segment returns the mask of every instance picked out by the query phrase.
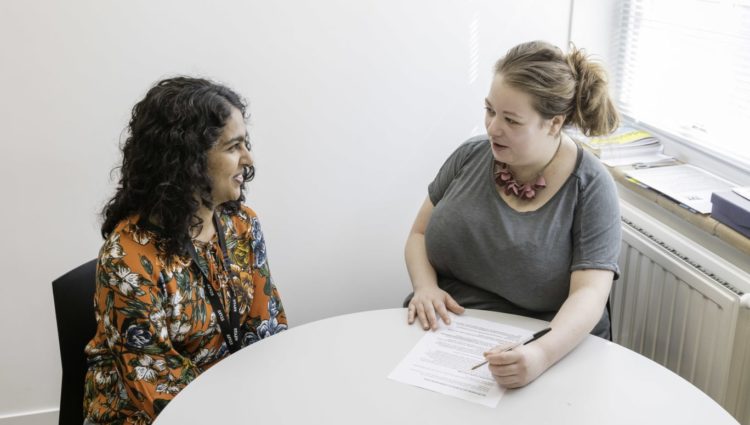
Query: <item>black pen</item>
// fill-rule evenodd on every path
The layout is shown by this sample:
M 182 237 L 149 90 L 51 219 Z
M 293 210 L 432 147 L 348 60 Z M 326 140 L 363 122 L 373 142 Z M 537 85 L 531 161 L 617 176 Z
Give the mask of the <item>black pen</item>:
M 550 331 L 552 329 L 548 327 L 537 332 L 533 334 L 524 340 L 521 340 L 514 344 L 502 350 L 501 352 L 509 351 L 522 345 L 525 345 L 538 339 Z M 474 370 L 488 363 L 488 360 L 486 360 L 472 367 L 471 370 Z

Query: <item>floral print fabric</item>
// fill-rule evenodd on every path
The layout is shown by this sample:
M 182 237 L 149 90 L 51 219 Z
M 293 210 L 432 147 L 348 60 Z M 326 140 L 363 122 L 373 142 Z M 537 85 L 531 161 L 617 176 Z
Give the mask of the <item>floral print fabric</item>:
M 85 379 L 84 412 L 89 420 L 97 424 L 149 424 L 174 396 L 201 373 L 229 354 L 211 305 L 205 294 L 201 278 L 190 257 L 167 257 L 158 247 L 156 234 L 138 223 L 138 217 L 131 217 L 120 223 L 106 240 L 99 254 L 95 301 L 97 332 L 86 348 L 89 369 Z M 287 328 L 286 316 L 268 268 L 265 245 L 259 222 L 251 209 L 244 207 L 235 215 L 219 215 L 235 278 L 224 271 L 222 254 L 216 237 L 209 243 L 195 243 L 200 265 L 208 274 L 210 283 L 221 297 L 224 305 L 228 305 L 228 285 L 233 288 L 237 297 L 243 333 L 242 348 Z

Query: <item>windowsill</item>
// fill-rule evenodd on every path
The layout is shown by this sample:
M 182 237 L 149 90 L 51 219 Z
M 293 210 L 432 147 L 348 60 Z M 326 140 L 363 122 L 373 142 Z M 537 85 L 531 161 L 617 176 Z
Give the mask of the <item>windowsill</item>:
M 654 190 L 640 186 L 625 177 L 625 172 L 633 168 L 629 166 L 611 167 L 605 165 L 621 189 L 620 196 L 644 208 L 656 205 L 656 209 L 650 208 L 650 213 L 661 219 L 671 220 L 676 230 L 682 233 L 691 233 L 691 237 L 701 243 L 709 243 L 718 239 L 722 243 L 715 248 L 725 253 L 728 246 L 730 252 L 725 255 L 733 256 L 731 250 L 735 250 L 739 255 L 739 262 L 750 265 L 748 258 L 750 254 L 750 239 L 710 216 L 692 212 L 682 207 L 676 202 Z M 750 173 L 742 163 L 723 157 L 719 157 L 680 137 L 644 123 L 623 115 L 623 123 L 644 130 L 656 136 L 664 146 L 664 153 L 674 157 L 683 162 L 696 166 L 742 186 L 750 186 Z
M 750 186 L 750 165 L 743 161 L 712 150 L 675 134 L 639 121 L 627 116 L 622 116 L 623 123 L 648 132 L 657 137 L 664 146 L 664 153 L 685 162 L 703 169 L 735 183 L 739 186 Z
M 653 190 L 642 187 L 632 182 L 625 177 L 625 172 L 632 168 L 628 166 L 621 167 L 607 167 L 617 184 L 629 193 L 620 192 L 620 197 L 635 199 L 640 204 L 646 203 L 659 206 L 661 210 L 669 212 L 671 216 L 676 217 L 683 222 L 689 224 L 691 228 L 699 230 L 705 235 L 717 238 L 738 251 L 746 255 L 750 255 L 750 239 L 731 228 L 716 220 L 710 216 L 692 212 L 682 207 L 672 200 Z

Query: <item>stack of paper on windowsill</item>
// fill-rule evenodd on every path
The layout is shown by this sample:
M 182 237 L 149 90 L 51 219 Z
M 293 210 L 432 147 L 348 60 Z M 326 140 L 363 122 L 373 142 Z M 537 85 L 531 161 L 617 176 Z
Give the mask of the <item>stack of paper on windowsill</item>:
M 702 214 L 710 214 L 712 209 L 711 198 L 712 193 L 729 190 L 738 185 L 699 168 L 688 164 L 630 170 L 626 172 L 626 176 L 637 183 L 657 191 L 676 202 L 681 206 L 695 212 Z
M 608 136 L 590 137 L 585 135 L 577 129 L 572 127 L 565 130 L 567 134 L 597 156 L 608 166 L 619 166 L 636 164 L 659 166 L 677 162 L 674 158 L 663 154 L 664 146 L 656 137 L 645 131 L 626 126 L 622 126 Z

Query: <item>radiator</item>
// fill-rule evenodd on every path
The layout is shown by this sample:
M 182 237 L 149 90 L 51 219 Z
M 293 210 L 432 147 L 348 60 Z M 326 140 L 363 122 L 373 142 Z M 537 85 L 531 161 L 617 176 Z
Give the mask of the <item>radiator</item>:
M 621 278 L 614 284 L 611 297 L 613 336 L 614 341 L 651 359 L 675 372 L 702 390 L 720 404 L 743 424 L 750 425 L 750 295 L 743 292 L 750 280 L 750 275 L 627 203 L 623 203 L 622 210 L 623 243 L 620 260 Z

